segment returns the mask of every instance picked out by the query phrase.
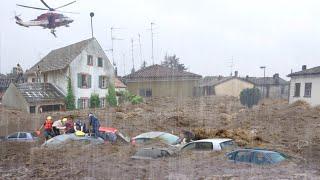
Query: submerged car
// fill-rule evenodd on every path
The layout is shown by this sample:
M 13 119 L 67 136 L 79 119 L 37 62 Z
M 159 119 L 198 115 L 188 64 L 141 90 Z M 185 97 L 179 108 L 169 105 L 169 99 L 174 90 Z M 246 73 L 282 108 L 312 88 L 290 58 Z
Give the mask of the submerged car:
M 120 139 L 123 142 L 129 143 L 130 142 L 130 138 L 126 136 L 120 132 L 119 133 L 118 129 L 110 127 L 101 127 L 100 126 L 99 131 L 104 140 L 110 140 L 108 141 L 112 140 L 110 136 L 110 134 L 114 134 L 116 137 L 116 139 Z
M 92 136 L 90 136 L 86 134 L 83 136 L 77 136 L 74 134 L 63 134 L 54 137 L 50 139 L 41 145 L 43 147 L 53 147 L 61 145 L 65 143 L 72 142 L 72 141 L 77 142 L 82 142 L 85 144 L 104 144 L 104 140 L 101 138 L 100 137 L 96 138 Z
M 280 163 L 288 158 L 287 156 L 281 153 L 274 151 L 263 149 L 240 149 L 231 152 L 226 155 L 229 160 L 235 163 L 251 163 L 259 165 L 264 165 Z
M 16 132 L 11 134 L 7 136 L 6 136 L 4 140 L 8 141 L 12 141 L 27 142 L 33 142 L 38 140 L 38 137 L 36 132 Z
M 206 151 L 214 151 L 229 150 L 233 150 L 238 147 L 237 146 L 237 144 L 233 141 L 235 140 L 224 138 L 220 138 L 222 139 L 204 139 L 190 142 L 181 147 L 181 150 L 187 150 Z
M 132 138 L 131 141 L 131 142 L 133 145 L 138 144 L 142 144 L 147 142 L 151 140 L 155 140 L 158 139 L 169 145 L 174 145 L 178 142 L 179 138 L 179 137 L 169 133 L 163 132 L 153 131 L 155 132 L 150 132 L 144 133 Z
M 130 157 L 133 159 L 139 159 L 150 160 L 160 158 L 168 157 L 172 155 L 173 155 L 173 151 L 169 150 L 170 149 L 160 148 L 142 148 L 144 149 L 140 149 L 132 156 Z

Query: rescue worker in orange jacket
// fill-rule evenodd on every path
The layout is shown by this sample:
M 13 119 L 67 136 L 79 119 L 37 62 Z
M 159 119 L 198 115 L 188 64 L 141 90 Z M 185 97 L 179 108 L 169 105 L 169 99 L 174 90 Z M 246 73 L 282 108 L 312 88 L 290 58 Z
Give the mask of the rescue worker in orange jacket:
M 47 140 L 54 136 L 53 133 L 52 125 L 53 125 L 52 117 L 50 116 L 48 116 L 45 121 L 43 125 L 40 127 L 39 132 L 44 126 L 44 131 L 45 139 Z

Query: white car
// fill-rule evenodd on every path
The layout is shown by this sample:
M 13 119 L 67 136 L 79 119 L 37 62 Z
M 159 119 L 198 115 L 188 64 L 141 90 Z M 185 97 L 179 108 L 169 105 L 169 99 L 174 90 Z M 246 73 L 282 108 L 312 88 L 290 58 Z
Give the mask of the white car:
M 182 151 L 187 150 L 206 151 L 215 151 L 228 150 L 232 150 L 236 148 L 237 146 L 237 145 L 234 141 L 234 140 L 226 138 L 220 138 L 218 139 L 204 139 L 190 142 L 181 147 L 181 149 Z
M 179 138 L 179 137 L 169 133 L 163 132 L 153 131 L 155 132 L 150 132 L 144 133 L 132 138 L 131 140 L 131 144 L 135 145 L 136 144 L 142 144 L 147 142 L 153 139 L 157 139 L 161 140 L 167 144 L 169 145 L 173 145 L 176 144 Z

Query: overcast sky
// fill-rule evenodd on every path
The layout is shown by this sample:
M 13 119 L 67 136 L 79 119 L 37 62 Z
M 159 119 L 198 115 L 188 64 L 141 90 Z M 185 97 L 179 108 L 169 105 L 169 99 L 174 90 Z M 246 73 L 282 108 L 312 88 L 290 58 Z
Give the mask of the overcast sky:
M 79 12 L 81 14 L 65 14 L 75 20 L 69 28 L 61 27 L 57 29 L 57 38 L 52 37 L 49 30 L 38 27 L 25 28 L 15 24 L 14 17 L 15 11 L 24 20 L 30 20 L 45 12 L 16 6 L 17 3 L 33 6 L 44 7 L 39 0 L 6 0 L 1 2 L 0 10 L 1 26 L 0 31 L 1 73 L 8 73 L 14 65 L 20 63 L 24 69 L 28 69 L 53 49 L 65 46 L 91 37 L 89 12 L 95 12 L 94 21 L 94 35 L 105 50 L 111 49 L 110 27 L 124 28 L 114 32 L 115 36 L 124 40 L 114 42 L 115 61 L 118 65 L 119 75 L 127 74 L 132 67 L 131 52 L 131 38 L 134 38 L 134 58 L 136 70 L 141 64 L 141 60 L 138 39 L 138 34 L 141 34 L 142 58 L 151 64 L 151 44 L 150 23 L 155 22 L 154 49 L 156 63 L 160 63 L 166 54 L 176 54 L 191 72 L 203 75 L 229 75 L 231 71 L 231 60 L 233 56 L 233 66 L 232 71 L 237 70 L 241 76 L 264 76 L 259 66 L 267 66 L 266 73 L 269 77 L 278 71 L 283 77 L 292 71 L 298 71 L 304 63 L 309 67 L 319 66 L 320 52 L 320 1 L 316 0 L 312 1 L 276 0 L 151 0 L 79 0 L 74 4 L 67 7 L 62 10 Z M 70 2 L 64 0 L 45 0 L 50 6 L 55 7 Z M 106 53 L 111 60 L 110 52 Z

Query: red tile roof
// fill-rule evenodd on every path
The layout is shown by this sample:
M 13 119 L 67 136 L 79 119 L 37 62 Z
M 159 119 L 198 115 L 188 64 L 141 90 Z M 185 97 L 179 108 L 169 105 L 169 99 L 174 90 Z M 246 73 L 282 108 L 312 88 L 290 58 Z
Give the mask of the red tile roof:
M 199 79 L 203 76 L 189 72 L 183 71 L 179 71 L 171 68 L 156 64 L 156 65 L 149 66 L 143 69 L 141 69 L 124 77 L 124 79 L 128 80 L 135 79 L 160 79 L 175 78 L 180 79 L 178 78 L 187 79 Z
M 117 78 L 115 78 L 115 88 L 126 88 L 128 87 Z

